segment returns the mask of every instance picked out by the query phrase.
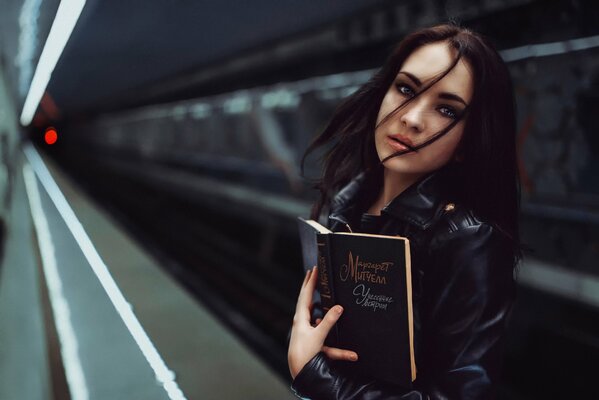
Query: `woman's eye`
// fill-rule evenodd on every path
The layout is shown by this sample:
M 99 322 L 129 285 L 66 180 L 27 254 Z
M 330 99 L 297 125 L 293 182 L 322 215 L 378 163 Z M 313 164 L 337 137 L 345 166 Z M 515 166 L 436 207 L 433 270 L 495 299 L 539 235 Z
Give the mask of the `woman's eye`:
M 457 113 L 453 108 L 446 106 L 442 106 L 438 108 L 440 109 L 439 110 L 443 115 L 453 119 L 457 118 Z
M 401 83 L 397 83 L 396 86 L 397 89 L 400 94 L 407 96 L 413 96 L 414 94 L 412 88 L 405 84 Z

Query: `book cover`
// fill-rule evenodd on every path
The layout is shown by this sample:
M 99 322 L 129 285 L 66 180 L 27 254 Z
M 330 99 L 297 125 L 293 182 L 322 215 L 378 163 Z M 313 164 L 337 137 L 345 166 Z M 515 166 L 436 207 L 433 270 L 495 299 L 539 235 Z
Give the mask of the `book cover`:
M 315 221 L 298 218 L 305 268 L 315 265 L 319 266 L 318 289 L 324 312 L 337 303 L 344 307 L 344 312 L 325 341 L 325 345 L 356 351 L 359 356 L 358 362 L 347 362 L 348 368 L 384 381 L 410 388 L 416 374 L 413 346 L 413 314 L 411 296 L 411 272 L 409 240 L 405 237 L 342 232 L 332 232 Z

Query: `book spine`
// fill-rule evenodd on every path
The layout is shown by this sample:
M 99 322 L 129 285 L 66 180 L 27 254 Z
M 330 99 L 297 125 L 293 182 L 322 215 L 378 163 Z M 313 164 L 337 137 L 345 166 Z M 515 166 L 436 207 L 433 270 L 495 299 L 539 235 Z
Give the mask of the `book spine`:
M 319 274 L 318 279 L 318 288 L 321 298 L 321 304 L 325 313 L 335 304 L 333 295 L 331 275 L 329 270 L 330 266 L 329 249 L 329 241 L 327 235 L 319 234 L 317 236 L 318 256 L 318 260 L 317 262 Z
M 325 314 L 336 304 L 333 283 L 333 275 L 330 243 L 331 245 L 330 235 L 326 234 L 317 234 L 318 262 L 317 264 L 319 273 L 318 280 L 318 289 L 320 293 L 322 309 Z M 324 343 L 329 346 L 335 346 L 338 341 L 337 325 L 335 325 Z

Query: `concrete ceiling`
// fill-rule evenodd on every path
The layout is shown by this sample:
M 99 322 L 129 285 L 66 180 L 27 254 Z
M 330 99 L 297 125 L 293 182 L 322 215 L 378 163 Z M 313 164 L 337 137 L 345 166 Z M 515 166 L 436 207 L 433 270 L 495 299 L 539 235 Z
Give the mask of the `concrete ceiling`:
M 63 114 L 91 108 L 118 96 L 135 97 L 135 91 L 148 85 L 233 58 L 238 54 L 265 47 L 353 15 L 382 1 L 366 0 L 337 0 L 317 1 L 295 0 L 229 0 L 225 1 L 169 0 L 133 0 L 117 1 L 88 0 L 79 20 L 51 78 L 48 91 Z M 27 60 L 23 58 L 23 46 L 28 45 L 29 67 L 33 71 L 59 4 L 59 0 L 1 0 L 3 11 L 0 15 L 0 53 L 19 108 L 24 99 L 23 88 L 27 86 Z M 21 62 L 14 61 L 21 53 Z

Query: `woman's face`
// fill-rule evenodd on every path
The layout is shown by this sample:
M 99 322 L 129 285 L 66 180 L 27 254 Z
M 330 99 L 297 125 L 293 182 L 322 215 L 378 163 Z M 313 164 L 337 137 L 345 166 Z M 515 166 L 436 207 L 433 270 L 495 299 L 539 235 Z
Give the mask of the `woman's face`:
M 448 125 L 462 112 L 471 99 L 473 90 L 473 82 L 469 67 L 462 58 L 448 74 L 377 128 L 375 132 L 375 145 L 380 160 L 394 153 L 407 148 L 391 138 L 394 136 L 414 146 L 422 143 Z M 446 43 L 439 42 L 425 45 L 415 50 L 404 62 L 393 83 L 388 90 L 381 104 L 377 119 L 377 124 L 388 114 L 406 100 L 411 97 L 437 75 L 450 66 L 455 56 Z M 421 175 L 435 170 L 445 165 L 453 156 L 462 136 L 465 122 L 465 118 L 459 122 L 444 136 L 421 149 L 390 158 L 384 164 L 385 168 L 395 173 Z

